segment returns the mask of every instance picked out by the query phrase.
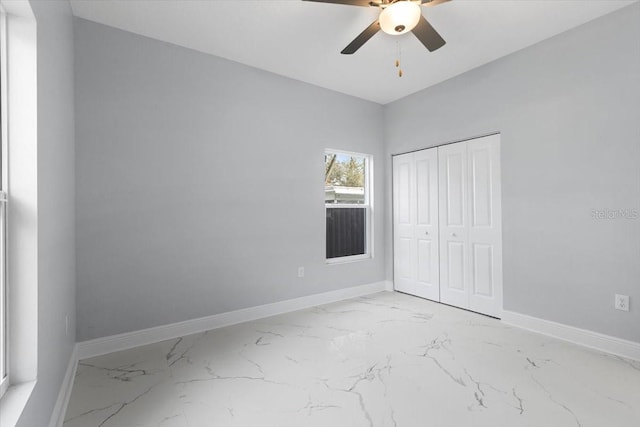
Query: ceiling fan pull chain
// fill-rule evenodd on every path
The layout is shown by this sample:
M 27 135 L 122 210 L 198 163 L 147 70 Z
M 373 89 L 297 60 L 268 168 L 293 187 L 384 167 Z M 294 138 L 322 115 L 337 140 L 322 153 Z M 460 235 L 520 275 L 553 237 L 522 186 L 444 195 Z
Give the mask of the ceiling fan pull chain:
M 401 56 L 401 50 L 400 41 L 398 41 L 396 42 L 397 50 L 397 58 L 395 62 L 396 68 L 398 68 L 398 76 L 401 77 L 402 77 L 403 73 L 402 69 L 400 68 Z
M 396 41 L 396 57 L 395 64 L 396 68 L 398 68 L 400 64 L 400 52 L 399 41 Z

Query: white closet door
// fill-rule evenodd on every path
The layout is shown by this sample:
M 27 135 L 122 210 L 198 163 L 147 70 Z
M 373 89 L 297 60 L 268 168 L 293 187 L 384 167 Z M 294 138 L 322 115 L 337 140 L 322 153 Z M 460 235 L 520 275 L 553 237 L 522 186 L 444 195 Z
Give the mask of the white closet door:
M 416 193 L 416 223 L 414 229 L 414 235 L 417 254 L 416 290 L 413 294 L 440 302 L 439 275 L 439 251 L 438 244 L 439 240 L 438 209 L 438 157 L 437 149 L 429 149 L 414 153 Z
M 501 317 L 502 303 L 502 255 L 501 232 L 501 190 L 500 167 L 500 135 L 494 135 L 468 141 L 467 146 L 468 170 L 468 190 L 469 219 L 468 226 L 470 309 L 482 313 L 497 317 Z
M 468 269 L 469 259 L 468 253 L 467 184 L 467 146 L 465 142 L 438 147 L 439 169 L 440 252 L 440 300 L 444 303 L 464 308 L 469 308 Z
M 497 317 L 502 314 L 502 279 L 500 135 L 490 136 L 393 157 L 394 270 L 394 284 L 396 290 Z
M 439 302 L 438 215 L 438 202 L 437 149 L 431 149 L 393 157 L 393 198 L 394 220 L 394 288 L 399 291 L 434 300 Z
M 413 225 L 415 221 L 415 177 L 413 153 L 393 157 L 393 202 L 394 234 L 394 288 L 400 292 L 413 293 L 416 274 L 416 254 L 413 236 Z
M 499 134 L 463 142 L 439 147 L 440 245 L 440 290 L 442 302 L 500 318 L 502 311 L 502 256 L 501 231 L 500 139 Z

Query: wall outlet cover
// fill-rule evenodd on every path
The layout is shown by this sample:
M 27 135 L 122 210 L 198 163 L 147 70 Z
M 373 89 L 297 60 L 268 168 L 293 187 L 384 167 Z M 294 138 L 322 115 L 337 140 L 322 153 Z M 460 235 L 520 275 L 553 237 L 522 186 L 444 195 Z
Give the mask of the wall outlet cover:
M 616 310 L 629 311 L 629 296 L 625 295 L 615 294 L 615 306 Z

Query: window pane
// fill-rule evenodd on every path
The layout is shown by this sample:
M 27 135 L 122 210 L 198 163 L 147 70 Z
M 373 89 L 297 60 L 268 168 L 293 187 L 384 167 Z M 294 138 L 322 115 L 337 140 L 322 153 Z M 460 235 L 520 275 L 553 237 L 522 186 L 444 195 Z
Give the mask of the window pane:
M 327 259 L 348 256 L 365 254 L 366 218 L 366 208 L 334 208 L 326 207 L 326 255 Z
M 366 165 L 364 157 L 355 156 L 336 153 L 325 153 L 325 203 L 365 204 L 365 169 Z

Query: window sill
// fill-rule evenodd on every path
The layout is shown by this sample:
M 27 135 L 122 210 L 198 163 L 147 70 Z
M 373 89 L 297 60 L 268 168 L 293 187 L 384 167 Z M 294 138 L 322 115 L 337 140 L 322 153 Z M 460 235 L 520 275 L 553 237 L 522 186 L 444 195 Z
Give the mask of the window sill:
M 16 425 L 27 403 L 36 383 L 35 379 L 34 381 L 31 381 L 10 386 L 0 401 L 0 425 L 5 426 L 12 426 Z
M 373 258 L 370 254 L 366 254 L 364 255 L 358 255 L 327 259 L 326 258 L 325 263 L 330 265 L 333 264 L 340 264 L 356 262 L 365 260 L 369 260 Z

